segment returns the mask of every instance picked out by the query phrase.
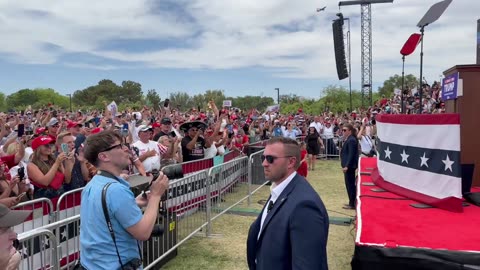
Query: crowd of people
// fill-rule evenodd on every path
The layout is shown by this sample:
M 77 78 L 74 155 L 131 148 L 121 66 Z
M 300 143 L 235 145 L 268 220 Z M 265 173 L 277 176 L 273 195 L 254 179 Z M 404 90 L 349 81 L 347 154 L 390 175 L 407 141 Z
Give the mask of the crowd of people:
M 441 84 L 436 81 L 431 85 L 425 82 L 422 85 L 422 91 L 419 91 L 417 87 L 412 87 L 406 86 L 404 91 L 397 89 L 390 99 L 382 95 L 382 99 L 378 103 L 380 108 L 387 113 L 397 114 L 402 113 L 402 103 L 403 105 L 403 113 L 408 114 L 426 113 L 430 114 L 445 113 L 445 104 L 441 97 Z M 420 101 L 420 95 L 422 95 L 422 99 Z
M 82 187 L 96 174 L 96 168 L 83 156 L 84 141 L 90 136 L 105 130 L 111 130 L 120 134 L 122 141 L 129 149 L 130 164 L 124 170 L 124 175 L 138 174 L 145 176 L 171 164 L 213 157 L 232 151 L 246 153 L 249 145 L 274 137 L 285 137 L 303 141 L 304 156 L 299 170 L 306 178 L 308 170 L 315 170 L 315 160 L 320 153 L 327 153 L 338 156 L 344 124 L 351 123 L 362 133 L 369 136 L 358 138 L 367 141 L 361 144 L 363 153 L 368 153 L 373 149 L 368 149 L 375 136 L 375 115 L 386 111 L 376 106 L 364 111 L 340 114 L 325 112 L 319 115 L 305 114 L 300 108 L 296 113 L 284 114 L 277 112 L 269 112 L 261 113 L 254 109 L 247 111 L 225 108 L 219 109 L 210 101 L 210 111 L 198 111 L 194 109 L 187 112 L 181 112 L 165 107 L 160 111 L 154 111 L 147 107 L 137 110 L 126 110 L 122 112 L 98 111 L 72 113 L 61 109 L 43 109 L 18 113 L 0 114 L 0 202 L 10 207 L 24 200 L 44 197 L 52 199 L 60 196 L 63 192 Z
M 260 112 L 254 109 L 242 111 L 238 109 L 225 107 L 218 109 L 213 102 L 209 102 L 209 109 L 202 111 L 194 108 L 184 113 L 166 106 L 157 111 L 145 106 L 140 109 L 127 109 L 121 112 L 101 110 L 71 112 L 53 107 L 14 113 L 0 113 L 0 204 L 9 209 L 23 201 L 45 197 L 55 201 L 64 192 L 86 186 L 93 177 L 98 177 L 103 165 L 120 158 L 120 153 L 126 153 L 127 161 L 121 163 L 118 179 L 127 179 L 129 175 L 137 174 L 142 176 L 155 175 L 166 165 L 214 157 L 233 151 L 247 154 L 249 145 L 274 138 L 290 139 L 299 142 L 300 158 L 295 166 L 297 174 L 306 178 L 309 171 L 315 170 L 316 159 L 320 154 L 342 156 L 342 164 L 349 201 L 344 208 L 354 209 L 354 197 L 355 165 L 359 155 L 375 156 L 376 118 L 378 114 L 398 113 L 395 109 L 396 96 L 391 99 L 383 98 L 370 108 L 355 110 L 349 113 L 339 113 L 325 112 L 317 114 L 307 114 L 300 108 L 294 113 L 282 114 L 277 111 Z M 140 240 L 147 236 L 140 233 L 151 227 L 150 216 L 135 233 Z M 167 187 L 164 182 L 154 194 L 162 194 Z M 100 149 L 93 149 L 87 145 L 96 141 Z M 143 219 L 141 214 L 132 210 L 138 222 Z M 135 200 L 138 206 L 143 203 L 137 199 L 128 197 L 130 201 Z M 267 161 L 267 165 L 273 164 L 274 160 Z M 121 192 L 114 188 L 112 192 Z M 109 139 L 102 139 L 107 134 Z M 115 153 L 121 151 L 114 155 L 104 153 Z M 130 219 L 126 216 L 125 222 Z

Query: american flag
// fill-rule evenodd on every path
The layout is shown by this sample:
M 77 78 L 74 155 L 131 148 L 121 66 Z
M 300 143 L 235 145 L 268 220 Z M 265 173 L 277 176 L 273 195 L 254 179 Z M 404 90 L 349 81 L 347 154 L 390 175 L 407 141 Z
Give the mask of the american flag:
M 460 155 L 460 118 L 458 114 L 444 114 L 440 115 L 378 115 L 376 119 L 379 144 L 377 148 L 378 154 L 378 169 L 371 174 L 376 185 L 384 189 L 420 202 L 443 209 L 456 212 L 462 212 L 461 172 Z

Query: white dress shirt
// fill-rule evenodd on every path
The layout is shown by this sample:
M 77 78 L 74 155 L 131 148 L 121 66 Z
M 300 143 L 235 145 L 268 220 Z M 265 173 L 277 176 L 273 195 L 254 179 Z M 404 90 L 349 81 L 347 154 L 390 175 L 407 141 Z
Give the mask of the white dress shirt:
M 276 201 L 283 191 L 288 185 L 291 181 L 296 175 L 296 172 L 294 172 L 291 174 L 283 181 L 278 185 L 274 183 L 272 183 L 271 190 L 271 196 L 269 201 L 267 201 L 266 208 L 265 206 L 263 213 L 262 211 L 261 226 L 257 238 L 258 240 L 262 231 L 263 225 L 268 213 L 268 205 L 270 201 L 272 201 L 274 205 Z

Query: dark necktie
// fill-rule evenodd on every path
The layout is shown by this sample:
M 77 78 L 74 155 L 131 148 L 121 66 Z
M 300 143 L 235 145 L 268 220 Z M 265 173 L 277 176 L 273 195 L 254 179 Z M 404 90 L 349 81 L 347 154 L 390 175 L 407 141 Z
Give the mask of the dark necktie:
M 267 213 L 268 213 L 273 209 L 274 205 L 273 201 L 270 200 L 267 207 Z

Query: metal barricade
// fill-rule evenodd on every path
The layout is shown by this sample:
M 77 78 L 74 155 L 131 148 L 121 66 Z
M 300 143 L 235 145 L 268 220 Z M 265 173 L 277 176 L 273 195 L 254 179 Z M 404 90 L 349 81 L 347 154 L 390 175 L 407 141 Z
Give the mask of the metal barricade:
M 58 263 L 59 269 L 70 269 L 76 262 L 79 258 L 80 254 L 80 215 L 75 215 L 44 226 L 40 229 L 44 229 L 48 230 L 54 234 L 56 239 L 57 245 L 57 252 Z M 38 269 L 37 267 L 32 269 Z
M 14 231 L 17 233 L 21 233 L 35 229 L 48 224 L 55 221 L 55 215 L 52 201 L 47 198 L 40 198 L 21 203 L 13 207 L 12 209 L 19 210 L 29 210 L 33 213 L 27 218 L 25 222 L 14 227 Z
M 338 159 L 340 156 L 341 146 L 342 142 L 342 138 L 335 136 L 332 138 L 324 138 L 322 135 L 322 138 L 324 146 L 320 155 L 319 156 L 320 158 L 331 159 Z
M 224 162 L 227 162 L 232 160 L 243 155 L 242 154 L 240 151 L 231 151 L 227 153 L 224 156 Z
M 192 172 L 183 178 L 171 181 L 166 195 L 163 199 L 160 213 L 157 222 L 164 230 L 163 236 L 153 238 L 143 243 L 142 249 L 144 269 L 158 269 L 169 256 L 176 255 L 177 248 L 206 227 L 206 236 L 210 235 L 212 221 L 248 198 L 249 205 L 251 195 L 269 182 L 265 180 L 261 159 L 264 150 L 253 153 L 248 157 L 240 157 L 216 166 L 210 166 L 208 170 L 202 169 L 196 172 Z M 76 213 L 76 203 L 81 194 L 82 188 L 62 194 L 57 203 L 57 216 L 60 220 L 21 235 L 22 239 L 26 241 L 30 235 L 40 231 L 50 235 L 52 240 L 46 245 L 41 246 L 42 241 L 38 241 L 24 246 L 25 251 L 21 269 L 45 269 L 50 266 L 54 269 L 70 269 L 79 258 L 80 246 L 79 240 L 80 224 L 80 215 L 68 216 Z M 42 254 L 42 246 L 54 249 L 51 256 L 47 258 Z M 40 199 L 35 202 L 48 201 L 50 211 L 54 210 L 53 205 L 48 199 Z M 192 165 L 199 161 L 186 163 Z M 209 162 L 207 158 L 201 162 Z M 200 166 L 207 166 L 205 163 Z
M 248 175 L 248 160 L 247 156 L 242 158 L 236 159 L 211 168 L 209 169 L 207 179 L 207 219 L 208 223 L 205 235 L 210 236 L 211 232 L 211 225 L 213 220 L 214 220 L 241 202 L 248 198 L 249 194 Z
M 248 165 L 248 191 L 249 189 L 248 203 L 249 207 L 251 204 L 251 196 L 261 188 L 270 182 L 265 179 L 264 170 L 262 164 L 261 156 L 263 155 L 265 150 L 262 150 L 252 154 L 249 158 Z M 251 189 L 256 188 L 253 190 Z
M 57 221 L 80 214 L 81 195 L 84 188 L 75 189 L 64 193 L 60 196 L 57 202 L 55 214 L 55 217 Z
M 208 168 L 213 167 L 214 163 L 213 158 L 205 158 L 207 159 L 203 159 L 185 162 L 180 163 L 182 167 L 183 174 L 186 175 L 203 170 L 210 169 Z M 164 167 L 164 168 L 177 165 L 178 164 L 173 164 L 175 165 L 168 165 Z
M 165 201 L 163 201 L 163 210 L 157 224 L 164 224 L 164 235 L 160 238 L 152 238 L 144 243 L 143 258 L 145 269 L 157 269 L 168 256 L 173 256 L 179 246 L 202 230 L 207 224 L 205 212 L 206 205 L 207 179 L 207 171 L 203 170 L 192 174 L 183 178 L 171 181 L 166 196 Z
M 47 269 L 58 270 L 57 243 L 55 235 L 49 229 L 40 228 L 19 234 L 18 238 L 20 245 L 21 260 L 19 267 L 20 270 L 29 269 Z

